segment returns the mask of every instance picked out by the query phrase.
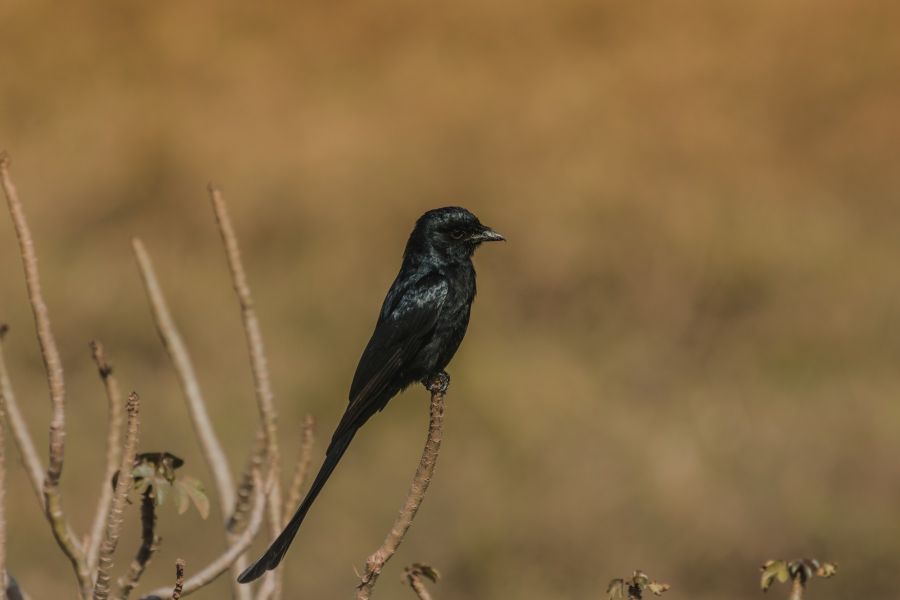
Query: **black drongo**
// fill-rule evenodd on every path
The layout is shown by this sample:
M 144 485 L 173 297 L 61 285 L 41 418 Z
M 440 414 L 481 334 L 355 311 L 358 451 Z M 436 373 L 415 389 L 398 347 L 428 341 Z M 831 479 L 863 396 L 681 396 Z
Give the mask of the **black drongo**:
M 468 210 L 456 206 L 430 210 L 419 218 L 407 242 L 400 271 L 386 296 L 373 333 L 360 359 L 350 389 L 348 406 L 332 437 L 322 465 L 309 491 L 285 529 L 262 556 L 238 577 L 243 584 L 252 581 L 279 564 L 296 534 L 306 514 L 360 427 L 375 413 L 383 409 L 391 398 L 412 383 L 446 375 L 443 371 L 454 355 L 465 335 L 476 290 L 476 276 L 471 259 L 475 250 L 482 242 L 504 240 L 502 236 L 484 225 Z

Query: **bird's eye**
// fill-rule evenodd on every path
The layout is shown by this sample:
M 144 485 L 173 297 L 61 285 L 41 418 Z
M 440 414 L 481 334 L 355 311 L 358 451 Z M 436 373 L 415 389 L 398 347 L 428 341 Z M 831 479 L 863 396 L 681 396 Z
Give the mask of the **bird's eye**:
M 465 231 L 461 229 L 455 229 L 451 231 L 450 235 L 452 239 L 457 240 L 461 240 L 465 235 Z

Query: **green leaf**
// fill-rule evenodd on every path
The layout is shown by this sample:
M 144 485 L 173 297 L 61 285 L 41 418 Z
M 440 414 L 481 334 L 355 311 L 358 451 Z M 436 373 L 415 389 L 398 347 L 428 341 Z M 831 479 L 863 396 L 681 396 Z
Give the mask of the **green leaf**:
M 170 483 L 164 479 L 156 478 L 153 484 L 153 497 L 154 497 L 156 506 L 162 506 L 166 498 L 171 491 L 172 487 Z
M 665 583 L 651 582 L 646 586 L 655 596 L 660 596 L 666 591 L 670 588 L 670 585 Z
M 210 503 L 205 491 L 203 484 L 198 480 L 192 477 L 187 476 L 179 478 L 178 482 L 190 498 L 202 518 L 205 519 L 209 516 L 210 510 Z
M 186 512 L 190 505 L 190 500 L 189 495 L 185 489 L 183 483 L 180 481 L 176 481 L 173 487 L 173 498 L 178 514 L 181 515 Z
M 607 596 L 608 600 L 623 600 L 627 598 L 625 583 L 623 579 L 619 578 L 610 581 L 607 590 Z
M 783 583 L 789 579 L 788 566 L 786 562 L 782 560 L 775 561 L 771 559 L 765 563 L 761 569 L 761 589 L 766 592 L 776 579 Z

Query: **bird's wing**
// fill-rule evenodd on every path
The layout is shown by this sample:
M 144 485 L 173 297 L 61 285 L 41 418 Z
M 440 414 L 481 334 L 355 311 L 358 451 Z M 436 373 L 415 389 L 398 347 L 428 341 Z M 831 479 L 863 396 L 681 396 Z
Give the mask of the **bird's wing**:
M 397 385 L 396 377 L 403 365 L 412 359 L 419 351 L 433 329 L 448 293 L 448 284 L 444 276 L 434 273 L 425 276 L 393 296 L 382 314 L 358 364 L 351 388 L 349 405 L 333 436 L 332 443 L 363 424 L 371 415 L 382 408 L 391 395 L 397 391 L 390 388 Z

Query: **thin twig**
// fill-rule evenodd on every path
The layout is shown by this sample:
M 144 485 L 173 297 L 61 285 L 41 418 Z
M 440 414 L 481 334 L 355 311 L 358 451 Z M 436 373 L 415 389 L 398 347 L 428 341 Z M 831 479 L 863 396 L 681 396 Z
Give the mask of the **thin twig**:
M 4 404 L 2 396 L 0 394 L 0 600 L 7 600 L 6 547 L 5 495 L 6 491 L 5 468 L 5 438 L 6 424 Z
M 26 285 L 35 323 L 36 332 L 47 377 L 51 403 L 51 418 L 49 432 L 49 460 L 43 487 L 45 512 L 57 542 L 72 563 L 83 595 L 90 589 L 90 577 L 83 550 L 72 534 L 64 516 L 59 490 L 59 483 L 63 465 L 65 438 L 65 390 L 61 360 L 50 325 L 47 306 L 42 293 L 34 244 L 18 194 L 9 174 L 9 158 L 4 152 L 0 157 L 0 177 L 19 244 L 24 270 Z
M 266 440 L 266 460 L 276 474 L 280 474 L 280 455 L 277 434 L 277 418 L 262 335 L 255 309 L 251 291 L 242 262 L 237 238 L 220 191 L 211 184 L 208 189 L 214 213 L 223 242 L 235 292 L 239 302 L 248 349 L 251 369 L 260 417 Z M 273 539 L 279 534 L 283 526 L 282 519 L 282 495 L 280 477 L 276 477 L 268 498 L 270 533 Z M 280 597 L 281 572 L 276 572 L 269 575 L 269 579 L 273 580 L 274 598 Z
M 182 595 L 186 596 L 206 586 L 227 570 L 250 545 L 261 527 L 266 504 L 265 497 L 268 486 L 263 484 L 257 472 L 255 480 L 254 506 L 247 526 L 237 538 L 234 544 L 202 570 L 191 577 L 184 583 Z M 168 588 L 160 588 L 142 596 L 141 600 L 151 600 L 155 597 L 164 598 L 169 592 Z
M 182 593 L 185 579 L 184 575 L 185 567 L 185 561 L 180 558 L 176 560 L 176 581 L 171 596 L 171 600 L 178 600 L 182 597 Z
M 226 530 L 230 532 L 236 532 L 240 530 L 252 505 L 254 485 L 254 473 L 262 471 L 265 461 L 265 435 L 261 427 L 257 432 L 253 450 L 240 477 L 236 492 L 235 506 L 226 526 Z
M 122 401 L 119 385 L 107 360 L 103 346 L 100 342 L 95 340 L 90 343 L 92 355 L 105 388 L 108 404 L 108 419 L 106 467 L 101 484 L 101 490 L 86 551 L 88 569 L 92 573 L 96 566 L 101 542 L 113 494 L 112 480 L 121 460 Z
M 155 274 L 151 260 L 139 238 L 133 238 L 133 247 L 160 337 L 174 366 L 187 403 L 191 420 L 217 487 L 222 514 L 227 516 L 234 505 L 234 487 L 231 474 L 220 442 L 212 426 L 190 356 L 172 317 Z
M 313 415 L 307 414 L 304 419 L 302 436 L 299 454 L 286 502 L 286 507 L 294 507 L 298 505 L 308 476 L 311 463 L 312 451 L 314 441 L 315 427 L 315 421 Z M 283 524 L 284 527 L 289 520 L 289 516 L 286 515 Z
M 423 452 L 405 501 L 392 527 L 381 546 L 367 559 L 365 572 L 357 588 L 357 600 L 368 600 L 378 577 L 387 561 L 393 556 L 406 534 L 423 500 L 432 477 L 442 441 L 442 431 L 446 382 L 441 382 L 440 377 L 429 383 L 431 394 L 429 430 Z
M 172 317 L 155 274 L 151 260 L 142 242 L 135 237 L 133 246 L 142 278 L 151 306 L 158 332 L 173 364 L 183 391 L 194 428 L 217 489 L 221 514 L 226 527 L 235 504 L 235 489 L 233 479 L 220 442 L 211 423 L 190 356 Z M 237 570 L 232 588 L 235 596 L 240 600 L 250 600 L 249 590 L 236 582 Z M 226 530 L 226 544 L 231 547 L 235 542 L 236 535 Z
M 0 324 L 0 399 L 5 405 L 11 433 L 33 489 L 43 509 L 45 503 L 42 489 L 44 474 L 35 446 L 19 408 L 11 385 L 3 353 L 3 340 L 8 329 L 7 324 Z
M 152 488 L 148 487 L 141 496 L 141 522 L 142 526 L 141 543 L 135 557 L 130 564 L 127 574 L 119 580 L 119 593 L 116 600 L 126 600 L 137 585 L 147 566 L 159 546 L 161 539 L 155 532 L 156 520 L 155 501 L 151 493 Z
M 119 468 L 119 475 L 116 482 L 113 498 L 106 525 L 104 540 L 101 546 L 98 562 L 97 576 L 93 594 L 94 600 L 104 600 L 109 597 L 110 589 L 111 570 L 113 565 L 113 557 L 121 530 L 123 521 L 123 512 L 126 502 L 128 493 L 132 487 L 133 481 L 133 472 L 140 425 L 140 399 L 136 393 L 132 392 L 129 396 L 126 404 L 127 424 L 124 447 Z
M 415 563 L 404 568 L 404 579 L 409 584 L 416 594 L 419 600 L 432 600 L 432 596 L 425 585 L 423 578 L 429 579 L 433 582 L 437 582 L 439 575 L 437 571 L 428 565 L 420 563 Z

